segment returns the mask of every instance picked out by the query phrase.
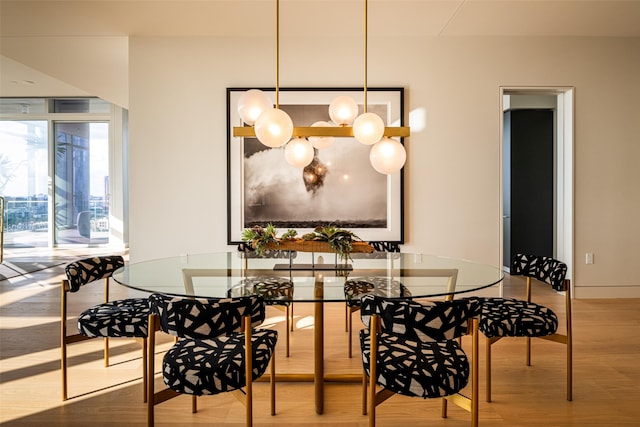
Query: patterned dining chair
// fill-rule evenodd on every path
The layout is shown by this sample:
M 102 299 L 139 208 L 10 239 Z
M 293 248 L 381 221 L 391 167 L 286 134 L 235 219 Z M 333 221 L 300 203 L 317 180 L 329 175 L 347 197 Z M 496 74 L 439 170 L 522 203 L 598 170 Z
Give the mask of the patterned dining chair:
M 348 334 L 348 357 L 352 359 L 352 335 L 353 313 L 357 312 L 360 308 L 360 300 L 363 295 L 368 294 L 373 294 L 379 296 L 392 296 L 407 297 L 411 296 L 409 290 L 401 283 L 396 280 L 385 277 L 380 277 L 371 276 L 367 277 L 357 277 L 346 280 L 344 285 L 345 303 L 345 330 Z M 375 256 L 375 254 L 386 256 L 389 253 L 399 253 L 400 249 L 399 244 L 395 242 L 384 242 L 377 241 L 368 243 L 374 248 L 374 255 L 367 255 L 368 257 Z
M 442 398 L 442 417 L 447 417 L 447 400 L 471 412 L 471 425 L 475 427 L 478 423 L 478 334 L 477 330 L 481 301 L 477 298 L 464 298 L 456 300 L 419 302 L 408 300 L 382 298 L 366 294 L 361 300 L 361 318 L 365 326 L 360 332 L 360 342 L 364 369 L 362 403 L 363 414 L 369 413 L 369 426 L 376 426 L 376 407 L 389 398 L 397 394 L 411 397 L 430 398 Z M 461 345 L 460 337 L 469 333 L 472 338 L 472 353 L 470 362 Z M 459 393 L 471 382 L 471 397 L 465 397 Z
M 192 395 L 192 413 L 197 412 L 197 396 L 234 392 L 246 408 L 246 425 L 251 427 L 253 416 L 253 382 L 262 376 L 270 364 L 271 414 L 275 416 L 275 348 L 277 340 L 277 331 L 268 329 L 256 329 L 265 320 L 265 306 L 263 298 L 257 295 L 235 298 L 192 298 L 176 297 L 155 293 L 149 297 L 152 313 L 149 318 L 149 328 L 154 331 L 160 330 L 177 338 L 173 345 L 163 357 L 162 368 L 163 379 L 168 388 L 155 393 L 153 377 L 155 370 L 155 334 L 151 334 L 149 340 L 149 373 L 148 426 L 154 426 L 154 406 L 181 394 Z
M 486 401 L 491 403 L 491 346 L 502 338 L 507 337 L 526 337 L 526 365 L 531 366 L 531 338 L 539 338 L 561 343 L 566 345 L 567 369 L 567 400 L 572 401 L 572 327 L 570 281 L 566 278 L 567 268 L 566 264 L 550 257 L 520 254 L 516 254 L 513 259 L 510 273 L 512 276 L 521 275 L 526 276 L 526 300 L 493 297 L 484 299 L 479 329 L 486 337 Z M 549 308 L 531 301 L 532 289 L 532 278 L 542 284 L 550 285 L 554 290 L 565 293 L 566 321 L 566 333 L 561 335 L 557 332 L 559 324 L 558 318 L 555 312 Z
M 285 351 L 286 357 L 290 357 L 290 332 L 294 331 L 293 310 L 293 304 L 294 284 L 291 277 L 279 276 L 261 276 L 259 277 L 247 277 L 243 279 L 236 285 L 230 289 L 229 296 L 235 296 L 255 294 L 263 296 L 265 300 L 265 304 L 284 312 L 285 316 Z M 263 254 L 259 255 L 249 244 L 242 243 L 237 246 L 239 252 L 243 253 L 245 264 L 245 271 L 248 267 L 248 259 L 262 258 L 285 259 L 289 261 L 297 256 L 296 251 L 265 250 Z
M 124 337 L 142 340 L 143 394 L 143 400 L 147 402 L 147 373 L 146 366 L 149 306 L 147 298 L 131 298 L 109 301 L 109 280 L 114 272 L 125 264 L 122 256 L 99 256 L 79 260 L 68 264 L 65 269 L 66 276 L 61 285 L 61 354 L 62 388 L 62 400 L 68 400 L 68 372 L 67 345 L 95 338 L 104 338 L 104 356 L 105 366 L 109 367 L 109 338 L 117 338 Z M 94 306 L 82 312 L 77 319 L 79 333 L 67 336 L 68 311 L 67 306 L 69 293 L 77 293 L 86 285 L 104 279 L 104 290 L 105 302 Z

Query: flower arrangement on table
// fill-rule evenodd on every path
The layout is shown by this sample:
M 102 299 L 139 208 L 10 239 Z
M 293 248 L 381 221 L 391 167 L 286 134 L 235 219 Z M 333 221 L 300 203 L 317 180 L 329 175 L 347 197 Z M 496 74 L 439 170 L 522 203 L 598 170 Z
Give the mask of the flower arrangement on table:
M 277 229 L 270 223 L 264 227 L 260 226 L 249 227 L 243 231 L 242 240 L 251 244 L 259 256 L 267 249 L 280 250 L 289 250 L 305 252 L 334 252 L 338 254 L 341 260 L 345 261 L 350 257 L 350 253 L 357 252 L 371 253 L 375 248 L 363 241 L 351 231 L 338 228 L 332 225 L 317 226 L 311 233 L 305 234 L 301 237 L 297 237 L 297 230 L 289 229 L 278 238 Z

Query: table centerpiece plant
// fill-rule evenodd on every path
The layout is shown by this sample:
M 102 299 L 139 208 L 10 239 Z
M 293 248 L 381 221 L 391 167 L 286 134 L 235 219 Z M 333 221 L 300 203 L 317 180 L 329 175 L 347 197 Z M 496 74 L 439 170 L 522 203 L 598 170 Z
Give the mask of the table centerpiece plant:
M 341 229 L 331 224 L 317 226 L 313 231 L 298 238 L 296 230 L 289 229 L 279 237 L 277 235 L 277 230 L 273 224 L 269 223 L 265 227 L 259 226 L 254 226 L 243 231 L 242 240 L 249 243 L 255 249 L 257 254 L 261 256 L 268 249 L 274 249 L 308 251 L 311 252 L 316 251 L 321 252 L 320 245 L 304 244 L 314 242 L 325 243 L 331 251 L 337 253 L 340 259 L 345 262 L 350 258 L 350 253 L 355 252 L 373 252 L 373 248 L 369 245 L 361 240 L 358 236 L 349 230 Z

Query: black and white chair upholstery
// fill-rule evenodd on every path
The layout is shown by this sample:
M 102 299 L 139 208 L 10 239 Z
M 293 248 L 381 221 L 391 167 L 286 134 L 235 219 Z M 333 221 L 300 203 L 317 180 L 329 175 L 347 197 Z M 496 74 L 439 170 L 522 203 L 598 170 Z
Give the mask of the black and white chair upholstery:
M 361 318 L 366 328 L 360 331 L 360 340 L 363 365 L 365 373 L 363 383 L 363 413 L 366 413 L 368 400 L 369 426 L 375 425 L 375 407 L 395 394 L 424 398 L 444 398 L 442 415 L 446 418 L 446 401 L 449 400 L 472 413 L 472 425 L 477 427 L 478 417 L 477 395 L 478 391 L 477 327 L 481 301 L 477 298 L 469 298 L 447 301 L 423 302 L 395 299 L 387 299 L 365 294 L 361 300 Z M 457 338 L 470 333 L 473 338 L 471 363 Z M 460 391 L 471 381 L 471 398 L 460 395 Z M 366 390 L 368 378 L 369 383 L 368 398 Z
M 407 297 L 411 296 L 410 292 L 405 288 L 403 284 L 395 280 L 385 277 L 372 277 L 358 277 L 347 280 L 344 285 L 344 291 L 346 303 L 345 308 L 345 330 L 348 334 L 348 357 L 352 358 L 352 326 L 353 322 L 352 317 L 353 313 L 360 309 L 360 300 L 363 295 L 367 294 L 371 294 L 384 297 Z M 400 249 L 399 244 L 395 242 L 368 242 L 374 249 L 374 254 L 380 254 L 386 256 L 387 253 L 399 253 Z M 357 254 L 352 255 L 357 257 Z
M 540 338 L 561 343 L 567 345 L 567 400 L 572 401 L 572 342 L 570 281 L 566 279 L 567 265 L 550 257 L 516 254 L 513 259 L 510 274 L 526 276 L 527 287 L 525 300 L 510 298 L 485 298 L 480 319 L 479 329 L 486 337 L 486 368 L 487 374 L 486 389 L 486 401 L 491 402 L 491 346 L 503 337 L 527 337 L 526 362 L 529 367 L 531 363 L 531 338 Z M 566 318 L 566 334 L 558 334 L 558 317 L 550 308 L 531 302 L 532 278 L 542 283 L 550 285 L 556 291 L 565 292 Z
M 154 406 L 180 394 L 193 395 L 193 413 L 197 412 L 196 396 L 233 392 L 240 393 L 239 400 L 246 405 L 246 425 L 252 425 L 252 383 L 263 375 L 270 364 L 271 412 L 275 416 L 275 364 L 274 353 L 277 340 L 277 330 L 256 329 L 265 320 L 265 306 L 263 298 L 258 296 L 218 299 L 184 298 L 153 293 L 149 298 L 152 313 L 149 319 L 150 329 L 159 330 L 178 338 L 164 356 L 162 364 L 163 381 L 169 388 L 158 392 L 154 392 L 154 380 L 149 381 L 148 426 L 154 426 Z M 154 360 L 155 334 L 150 335 L 148 370 L 151 380 L 154 372 Z
M 365 277 L 350 279 L 345 282 L 344 288 L 346 303 L 348 311 L 347 316 L 348 348 L 348 356 L 352 358 L 352 314 L 360 309 L 361 299 L 364 295 L 373 295 L 381 297 L 401 297 L 405 298 L 411 296 L 410 291 L 400 282 L 387 277 L 375 277 Z
M 105 366 L 109 366 L 109 338 L 127 337 L 140 339 L 142 343 L 143 375 L 143 398 L 146 403 L 147 382 L 146 369 L 149 306 L 147 298 L 133 298 L 109 301 L 109 280 L 113 272 L 125 264 L 122 256 L 100 256 L 78 260 L 67 265 L 65 269 L 66 277 L 62 282 L 61 289 L 61 360 L 62 382 L 62 400 L 68 400 L 67 345 L 94 338 L 104 337 L 104 352 Z M 92 307 L 82 312 L 79 316 L 77 322 L 79 334 L 67 335 L 67 304 L 68 294 L 78 292 L 86 285 L 104 278 L 105 302 Z
M 291 277 L 271 276 L 263 276 L 259 277 L 247 277 L 229 290 L 228 296 L 233 297 L 256 294 L 263 296 L 266 304 L 282 311 L 285 313 L 285 329 L 286 327 L 285 345 L 286 357 L 290 356 L 290 339 L 289 332 L 293 332 L 293 299 L 294 285 Z M 264 254 L 260 256 L 256 252 L 251 246 L 245 243 L 238 244 L 238 251 L 242 252 L 245 262 L 245 271 L 248 267 L 248 260 L 254 258 L 280 258 L 290 260 L 296 257 L 296 251 L 265 250 Z

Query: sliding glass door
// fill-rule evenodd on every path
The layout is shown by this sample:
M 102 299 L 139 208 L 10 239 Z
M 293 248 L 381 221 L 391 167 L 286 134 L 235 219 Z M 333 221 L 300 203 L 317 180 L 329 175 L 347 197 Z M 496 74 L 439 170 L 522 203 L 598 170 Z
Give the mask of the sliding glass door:
M 92 122 L 54 122 L 55 140 L 55 211 L 55 244 L 109 244 L 109 159 L 108 154 L 109 128 L 108 123 Z
M 4 247 L 23 248 L 48 246 L 49 203 L 48 198 L 48 136 L 46 120 L 19 120 L 14 121 L 0 121 L 0 194 L 4 199 L 5 206 L 4 219 Z
M 127 111 L 98 98 L 0 98 L 0 196 L 4 201 L 4 249 L 22 253 L 38 247 L 49 248 L 76 246 L 102 246 L 123 249 L 126 245 L 127 234 L 126 219 L 126 147 Z

